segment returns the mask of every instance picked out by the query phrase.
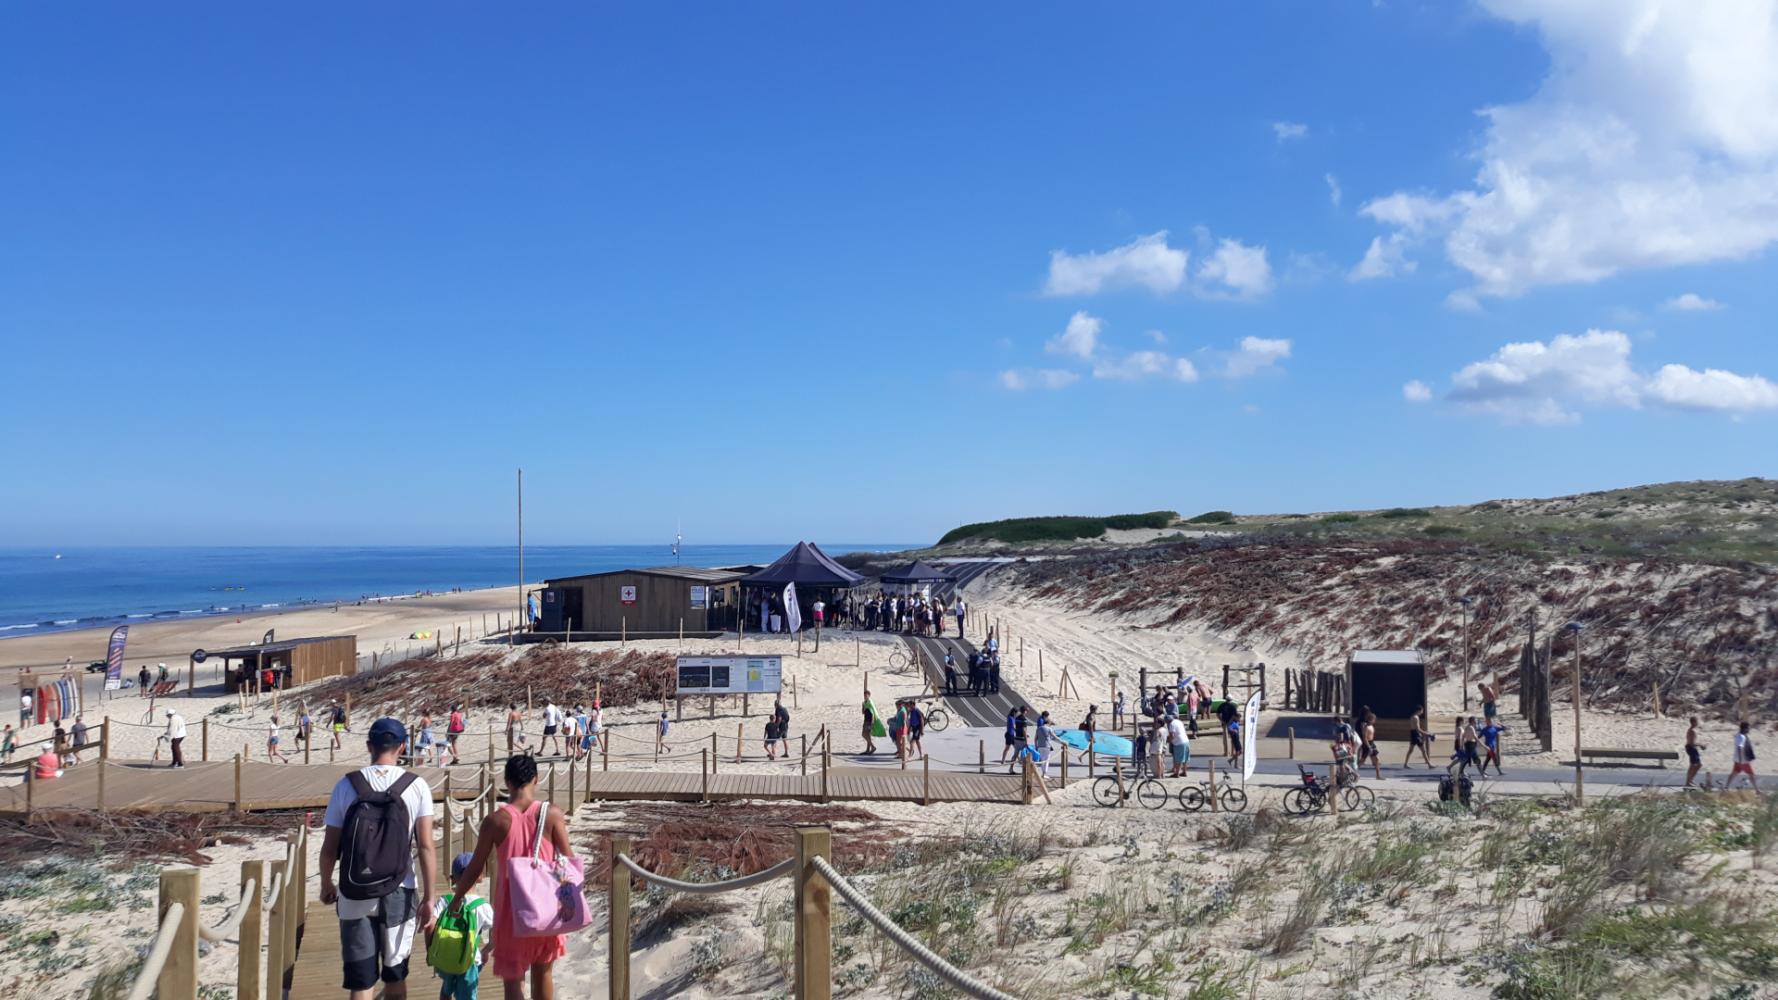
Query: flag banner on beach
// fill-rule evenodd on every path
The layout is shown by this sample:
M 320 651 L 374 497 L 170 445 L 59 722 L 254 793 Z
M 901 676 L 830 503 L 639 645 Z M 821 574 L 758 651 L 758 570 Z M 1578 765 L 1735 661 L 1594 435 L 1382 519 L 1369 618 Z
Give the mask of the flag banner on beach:
M 789 630 L 793 633 L 800 631 L 802 623 L 800 608 L 797 602 L 795 583 L 788 583 L 785 588 L 783 594 L 786 623 Z
M 1257 724 L 1261 695 L 1256 691 L 1249 699 L 1243 714 L 1242 726 L 1244 741 L 1243 779 L 1251 779 L 1255 771 L 1257 759 Z
M 264 634 L 261 641 L 261 645 L 269 644 L 274 641 L 275 629 L 268 629 Z
M 129 627 L 125 625 L 114 629 L 109 639 L 105 685 L 105 690 L 117 690 L 121 688 L 124 653 Z

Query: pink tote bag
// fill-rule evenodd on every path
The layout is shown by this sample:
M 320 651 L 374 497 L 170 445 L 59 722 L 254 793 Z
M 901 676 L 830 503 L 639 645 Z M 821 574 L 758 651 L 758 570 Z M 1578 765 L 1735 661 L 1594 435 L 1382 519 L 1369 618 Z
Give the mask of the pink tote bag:
M 579 930 L 591 924 L 591 916 L 583 891 L 584 874 L 582 859 L 559 855 L 548 863 L 539 858 L 550 803 L 544 800 L 540 808 L 535 837 L 530 855 L 508 858 L 504 874 L 508 898 L 513 910 L 514 935 L 518 937 L 535 937 L 560 935 Z

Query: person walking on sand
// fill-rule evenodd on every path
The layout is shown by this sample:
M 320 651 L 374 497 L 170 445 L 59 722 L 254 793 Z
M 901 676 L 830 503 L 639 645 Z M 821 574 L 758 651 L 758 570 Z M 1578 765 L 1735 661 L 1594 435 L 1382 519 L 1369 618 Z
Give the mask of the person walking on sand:
M 288 758 L 279 751 L 280 735 L 279 718 L 275 713 L 270 716 L 267 733 L 266 748 L 268 762 L 276 762 L 289 763 Z
M 925 718 L 916 701 L 909 700 L 908 705 L 908 740 L 911 757 L 924 757 L 922 740 Z
M 1733 787 L 1736 777 L 1745 774 L 1748 780 L 1749 787 L 1758 793 L 1757 780 L 1754 769 L 1755 749 L 1751 735 L 1749 722 L 1741 721 L 1734 739 L 1732 772 L 1724 785 L 1725 790 Z
M 1012 774 L 1019 765 L 1019 761 L 1026 753 L 1029 746 L 1028 732 L 1029 728 L 1028 708 L 1020 705 L 1013 719 L 1013 757 L 1007 773 Z
M 1689 724 L 1685 736 L 1685 750 L 1688 761 L 1688 769 L 1684 784 L 1688 788 L 1693 788 L 1696 777 L 1702 767 L 1701 753 L 1707 747 L 1698 740 L 1698 719 L 1694 716 L 1688 719 Z
M 1463 774 L 1469 766 L 1477 766 L 1479 771 L 1482 763 L 1478 750 L 1479 735 L 1475 724 L 1477 720 L 1472 716 L 1461 726 L 1460 733 L 1459 753 L 1462 764 L 1458 773 Z
M 138 683 L 139 697 L 147 698 L 151 687 L 151 674 L 147 665 L 143 664 L 140 668 L 138 674 Z
M 342 747 L 342 734 L 346 729 L 347 718 L 343 705 L 338 702 L 330 702 L 329 713 L 329 727 L 332 739 L 331 748 L 336 750 Z
M 1113 731 L 1120 731 L 1124 722 L 1126 709 L 1126 702 L 1124 693 L 1120 688 L 1115 694 L 1112 705 L 1113 723 Z
M 437 853 L 433 848 L 433 797 L 426 780 L 398 765 L 398 760 L 409 739 L 405 727 L 395 718 L 380 718 L 371 725 L 366 742 L 371 764 L 342 777 L 334 786 L 324 816 L 326 830 L 319 857 L 320 901 L 337 907 L 344 985 L 352 1000 L 370 1000 L 380 980 L 386 1000 L 406 998 L 409 961 L 416 934 L 429 935 L 433 928 Z
M 1495 720 L 1498 710 L 1498 694 L 1492 686 L 1484 682 L 1478 682 L 1478 688 L 1482 703 L 1484 724 L 1491 723 Z
M 953 611 L 957 625 L 957 638 L 961 641 L 965 636 L 965 632 L 964 628 L 966 616 L 966 605 L 962 598 L 958 597 L 956 600 Z
M 452 705 L 447 724 L 447 736 L 448 747 L 452 765 L 460 761 L 458 745 L 459 739 L 466 731 L 466 717 L 461 703 L 456 703 Z
M 530 857 L 537 843 L 537 857 L 547 865 L 559 857 L 575 857 L 562 809 L 535 798 L 538 770 L 535 758 L 527 754 L 509 757 L 504 774 L 509 799 L 483 823 L 472 857 L 453 886 L 453 901 L 448 911 L 455 915 L 491 860 L 500 865 L 503 874 L 514 859 Z M 525 980 L 529 979 L 531 1000 L 554 1000 L 553 963 L 565 954 L 565 935 L 517 936 L 509 878 L 495 879 L 494 910 L 494 974 L 502 980 L 505 1000 L 523 1000 Z
M 670 720 L 667 710 L 662 710 L 657 721 L 657 752 L 671 752 L 671 748 L 666 741 L 670 727 Z
M 1499 752 L 1499 739 L 1507 730 L 1499 724 L 1498 719 L 1489 719 L 1479 731 L 1485 752 L 1479 768 L 1479 774 L 1485 775 L 1489 762 L 1493 764 L 1497 777 L 1504 774 Z
M 559 754 L 562 750 L 557 735 L 562 716 L 561 710 L 555 706 L 552 699 L 546 697 L 545 704 L 541 713 L 541 719 L 543 723 L 543 735 L 537 751 L 538 754 L 547 756 L 552 743 L 556 745 Z
M 782 753 L 786 759 L 790 754 L 790 746 L 788 740 L 788 733 L 790 726 L 790 712 L 782 703 L 780 694 L 774 698 L 773 716 L 778 725 L 777 729 Z
M 184 765 L 182 750 L 182 743 L 186 736 L 186 723 L 182 716 L 173 709 L 165 709 L 166 727 L 164 735 L 169 740 L 171 759 L 170 768 L 182 769 Z
M 9 722 L 0 733 L 0 764 L 11 763 L 16 751 L 16 731 Z
M 530 753 L 525 745 L 527 740 L 523 730 L 523 716 L 516 707 L 516 703 L 509 703 L 507 723 L 507 740 L 509 753 L 523 752 Z
M 435 740 L 433 729 L 433 722 L 429 712 L 422 711 L 418 726 L 418 733 L 415 739 L 412 760 L 413 766 L 422 766 L 427 763 L 427 759 L 433 749 Z
M 1187 725 L 1175 716 L 1166 723 L 1167 739 L 1172 761 L 1170 777 L 1186 777 L 1189 773 L 1190 745 Z
M 1433 767 L 1429 754 L 1429 748 L 1434 736 L 1422 726 L 1424 706 L 1417 706 L 1409 720 L 1409 747 L 1403 763 L 1404 768 L 1410 766 L 1413 752 L 1419 750 L 1428 768 Z
M 864 699 L 862 707 L 863 718 L 862 727 L 862 733 L 866 754 L 874 754 L 878 751 L 874 741 L 874 728 L 878 721 L 868 688 L 864 693 Z
M 1375 715 L 1367 706 L 1364 710 L 1358 732 L 1359 736 L 1358 768 L 1368 759 L 1373 764 L 1373 772 L 1377 780 L 1381 781 L 1380 764 L 1380 753 L 1376 744 Z
M 1000 763 L 1007 763 L 1015 748 L 1015 742 L 1017 710 L 1009 706 L 1004 725 L 1004 748 Z
M 1040 760 L 1042 776 L 1047 779 L 1050 773 L 1050 767 L 1054 751 L 1059 748 L 1063 754 L 1067 749 L 1061 745 L 1053 726 L 1048 712 L 1044 712 L 1039 715 L 1034 748 Z

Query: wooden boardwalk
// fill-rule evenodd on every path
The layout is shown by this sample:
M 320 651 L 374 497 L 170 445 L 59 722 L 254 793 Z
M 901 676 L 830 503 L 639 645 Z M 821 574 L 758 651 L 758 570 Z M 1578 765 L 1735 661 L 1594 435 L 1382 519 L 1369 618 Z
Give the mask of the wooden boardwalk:
M 866 766 L 835 766 L 824 775 L 818 767 L 804 774 L 703 773 L 659 770 L 586 770 L 584 764 L 575 771 L 573 794 L 581 800 L 724 801 L 752 800 L 950 802 L 962 801 L 1021 802 L 1020 780 L 1004 774 Z M 238 804 L 235 762 L 193 762 L 182 769 L 113 760 L 105 764 L 103 807 L 117 810 L 206 812 L 227 811 Z M 336 782 L 352 765 L 282 765 L 253 761 L 240 764 L 239 808 L 246 811 L 323 810 Z M 96 809 L 100 802 L 98 762 L 69 769 L 64 777 L 40 783 L 30 791 L 32 809 Z M 452 773 L 452 798 L 473 798 L 478 790 L 480 767 L 416 768 L 442 799 L 445 771 Z M 24 812 L 27 795 L 22 784 L 0 789 L 0 812 Z M 565 764 L 556 767 L 554 799 L 565 803 L 570 793 Z M 547 794 L 550 763 L 541 762 L 545 773 L 540 791 Z

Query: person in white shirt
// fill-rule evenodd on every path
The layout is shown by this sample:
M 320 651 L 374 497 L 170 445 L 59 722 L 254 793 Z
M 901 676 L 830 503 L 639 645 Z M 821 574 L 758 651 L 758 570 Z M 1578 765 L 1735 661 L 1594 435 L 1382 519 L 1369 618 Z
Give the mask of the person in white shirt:
M 20 697 L 21 728 L 26 728 L 33 724 L 32 716 L 34 705 L 34 699 L 32 693 L 28 690 L 23 690 Z
M 352 1000 L 370 1000 L 379 980 L 384 984 L 383 996 L 389 1000 L 401 1000 L 407 996 L 406 977 L 416 931 L 430 934 L 434 921 L 436 854 L 433 845 L 433 793 L 424 779 L 401 768 L 397 762 L 408 740 L 405 728 L 397 719 L 383 718 L 372 724 L 367 741 L 372 764 L 339 780 L 333 789 L 325 814 L 326 831 L 319 858 L 320 901 L 336 905 L 340 931 L 345 987 Z M 419 859 L 417 882 L 412 855 L 408 857 L 400 885 L 381 897 L 362 899 L 341 895 L 335 881 L 335 869 L 341 858 L 343 831 L 360 796 L 358 783 L 375 792 L 390 792 L 399 786 L 400 806 L 408 821 L 408 850 Z
M 562 718 L 562 711 L 550 700 L 546 699 L 546 703 L 542 713 L 542 719 L 544 726 L 543 736 L 539 744 L 538 755 L 547 755 L 552 742 L 556 743 L 558 752 L 562 750 L 557 735 Z
M 1167 722 L 1168 741 L 1172 759 L 1171 777 L 1186 777 L 1189 772 L 1190 744 L 1186 725 L 1176 715 Z
M 165 735 L 170 744 L 171 760 L 170 768 L 183 768 L 182 742 L 186 735 L 186 722 L 174 709 L 167 709 L 165 713 L 166 721 L 166 728 Z
M 268 726 L 266 750 L 268 755 L 268 761 L 272 761 L 288 763 L 288 759 L 279 751 L 280 735 L 279 717 L 274 713 L 270 718 Z
M 1733 759 L 1732 771 L 1724 786 L 1726 788 L 1732 787 L 1737 776 L 1745 774 L 1752 789 L 1757 792 L 1757 781 L 1754 770 L 1755 750 L 1751 736 L 1749 722 L 1742 721 L 1734 738 Z

